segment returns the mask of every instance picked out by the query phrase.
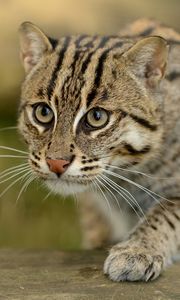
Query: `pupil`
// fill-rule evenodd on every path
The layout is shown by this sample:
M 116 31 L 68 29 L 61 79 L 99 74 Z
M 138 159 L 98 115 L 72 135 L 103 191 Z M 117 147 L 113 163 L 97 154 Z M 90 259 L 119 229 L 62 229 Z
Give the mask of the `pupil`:
M 98 121 L 101 119 L 101 112 L 97 110 L 95 111 L 94 112 L 94 118 L 97 122 Z
M 42 116 L 47 116 L 49 113 L 49 108 L 45 106 L 43 107 L 42 108 L 42 112 L 41 110 Z

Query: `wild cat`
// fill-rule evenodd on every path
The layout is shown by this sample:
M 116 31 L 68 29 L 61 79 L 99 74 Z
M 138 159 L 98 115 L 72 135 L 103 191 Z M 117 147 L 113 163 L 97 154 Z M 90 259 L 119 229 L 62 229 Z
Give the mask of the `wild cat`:
M 82 220 L 85 236 L 84 242 L 86 247 L 93 248 L 114 243 L 104 265 L 104 271 L 113 281 L 147 281 L 156 279 L 177 253 L 180 242 L 180 179 L 179 173 L 180 159 L 180 35 L 171 29 L 148 20 L 141 20 L 132 24 L 122 31 L 120 35 L 110 36 L 88 35 L 68 36 L 62 37 L 58 40 L 47 37 L 39 28 L 27 21 L 20 26 L 21 56 L 26 74 L 22 89 L 19 113 L 19 129 L 29 147 L 29 163 L 34 173 L 47 184 L 50 189 L 61 194 L 76 194 L 81 200 L 82 210 Z

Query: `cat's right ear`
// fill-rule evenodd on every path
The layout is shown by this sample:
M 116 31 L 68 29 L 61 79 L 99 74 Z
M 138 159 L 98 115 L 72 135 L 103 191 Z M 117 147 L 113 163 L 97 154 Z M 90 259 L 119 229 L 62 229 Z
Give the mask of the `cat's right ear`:
M 29 22 L 25 22 L 20 25 L 19 31 L 20 37 L 20 53 L 21 59 L 23 63 L 26 74 L 27 73 L 36 65 L 43 56 L 46 53 L 52 51 L 52 46 L 48 38 L 38 27 L 33 24 Z
M 123 56 L 126 60 L 127 66 L 131 71 L 136 76 L 143 80 L 148 88 L 156 88 L 161 80 L 165 76 L 166 67 L 168 59 L 168 51 L 169 47 L 166 40 L 159 36 L 150 36 L 140 40 L 133 46 L 127 51 L 125 52 Z

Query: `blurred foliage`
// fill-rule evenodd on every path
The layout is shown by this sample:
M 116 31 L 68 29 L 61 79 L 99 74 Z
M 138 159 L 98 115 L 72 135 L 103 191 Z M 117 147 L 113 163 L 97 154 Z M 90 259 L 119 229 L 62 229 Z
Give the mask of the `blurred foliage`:
M 6 112 L 14 114 L 16 105 L 14 104 L 18 99 L 20 84 L 23 79 L 23 71 L 20 63 L 18 51 L 19 50 L 17 29 L 23 21 L 28 20 L 33 22 L 43 28 L 45 32 L 52 36 L 61 36 L 65 33 L 79 33 L 83 32 L 91 34 L 97 33 L 106 34 L 112 34 L 117 32 L 124 24 L 140 17 L 152 17 L 157 19 L 178 29 L 180 29 L 179 13 L 180 9 L 180 0 L 153 0 L 149 1 L 145 0 L 72 0 L 51 0 L 43 1 L 29 0 L 25 1 L 21 0 L 0 0 L 0 77 L 0 109 Z M 8 102 L 13 104 L 12 109 L 9 110 Z
M 180 9 L 180 0 L 153 0 L 149 1 L 141 0 L 55 0 L 40 1 L 30 0 L 25 1 L 21 0 L 0 0 L 0 128 L 8 126 L 12 126 L 16 123 L 17 109 L 20 92 L 20 86 L 24 76 L 19 57 L 19 50 L 17 29 L 20 23 L 26 20 L 32 21 L 41 27 L 51 36 L 56 37 L 69 33 L 110 34 L 118 32 L 123 25 L 140 17 L 150 17 L 155 18 L 175 28 L 180 29 L 179 13 Z M 0 207 L 0 246 L 29 247 L 58 247 L 66 249 L 73 249 L 79 247 L 80 237 L 80 233 L 75 202 L 71 199 L 64 200 L 59 197 L 52 196 L 43 201 L 43 199 L 47 194 L 47 190 L 42 189 L 40 183 L 36 182 L 25 192 L 16 205 L 16 201 L 21 185 L 15 185 L 1 198 Z M 23 149 L 24 145 L 20 142 L 17 134 L 12 130 L 0 131 L 0 145 L 4 145 Z M 19 163 L 19 160 L 5 158 L 0 160 L 0 171 L 8 167 Z M 0 193 L 11 183 L 9 182 L 0 185 Z M 8 152 L 0 150 L 0 154 L 4 154 Z

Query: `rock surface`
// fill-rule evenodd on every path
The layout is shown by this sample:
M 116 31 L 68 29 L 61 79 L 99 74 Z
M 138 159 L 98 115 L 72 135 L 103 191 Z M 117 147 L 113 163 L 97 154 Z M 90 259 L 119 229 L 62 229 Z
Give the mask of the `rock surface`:
M 156 281 L 148 283 L 113 283 L 104 276 L 102 272 L 102 266 L 106 254 L 102 251 L 64 252 L 45 250 L 40 251 L 34 250 L 0 250 L 0 268 L 1 272 L 0 287 L 0 299 L 5 300 L 73 300 L 110 300 L 108 299 L 117 300 L 121 299 L 136 300 L 180 300 L 180 264 L 178 263 L 172 266 Z

